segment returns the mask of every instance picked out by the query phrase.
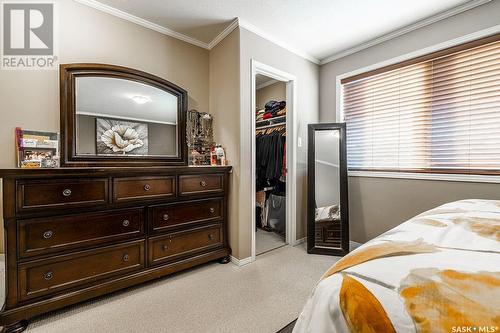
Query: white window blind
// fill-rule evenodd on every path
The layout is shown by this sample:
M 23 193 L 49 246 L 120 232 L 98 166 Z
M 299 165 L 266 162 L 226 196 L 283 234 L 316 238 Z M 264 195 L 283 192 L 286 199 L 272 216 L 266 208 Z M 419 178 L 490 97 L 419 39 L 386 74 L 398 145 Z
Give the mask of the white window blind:
M 347 130 L 347 150 L 349 170 L 469 173 L 486 174 L 500 172 L 500 34 L 483 40 L 453 48 L 453 52 L 442 51 L 401 64 L 342 80 L 343 112 Z

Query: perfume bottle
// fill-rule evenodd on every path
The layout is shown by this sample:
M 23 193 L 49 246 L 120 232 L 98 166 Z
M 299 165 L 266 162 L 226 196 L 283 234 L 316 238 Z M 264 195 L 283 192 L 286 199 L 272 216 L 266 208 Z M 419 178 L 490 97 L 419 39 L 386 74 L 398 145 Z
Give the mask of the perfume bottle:
M 210 162 L 211 166 L 217 166 L 217 160 L 216 147 L 212 147 L 210 153 Z

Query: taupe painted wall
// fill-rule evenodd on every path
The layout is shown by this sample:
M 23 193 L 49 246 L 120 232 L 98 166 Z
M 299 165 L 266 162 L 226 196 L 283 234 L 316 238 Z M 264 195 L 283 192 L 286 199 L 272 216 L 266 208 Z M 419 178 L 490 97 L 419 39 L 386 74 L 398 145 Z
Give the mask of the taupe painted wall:
M 297 148 L 297 197 L 296 201 L 297 217 L 297 238 L 306 237 L 306 207 L 307 189 L 306 185 L 307 167 L 307 124 L 317 122 L 319 110 L 319 66 L 276 45 L 243 28 L 240 28 L 240 107 L 241 117 L 240 148 L 240 163 L 241 167 L 239 173 L 240 183 L 239 206 L 239 213 L 238 217 L 239 225 L 238 235 L 239 241 L 239 258 L 248 258 L 251 254 L 251 210 L 255 208 L 251 206 L 251 150 L 251 140 L 255 133 L 251 133 L 251 123 L 254 110 L 251 110 L 251 59 L 258 61 L 296 76 L 298 82 L 297 95 L 297 136 L 301 138 L 302 146 Z M 286 146 L 289 152 L 290 146 Z
M 176 149 L 177 147 L 177 126 L 169 124 L 150 123 L 148 124 L 149 138 L 149 154 L 154 155 L 166 155 L 175 156 L 177 153 Z
M 295 75 L 300 83 L 298 89 L 298 135 L 303 139 L 303 146 L 298 149 L 297 220 L 298 238 L 305 237 L 306 191 L 306 141 L 307 123 L 317 121 L 319 108 L 318 84 L 319 76 L 318 66 L 279 47 L 244 29 L 236 29 L 210 52 L 210 112 L 214 115 L 216 140 L 225 147 L 228 161 L 233 167 L 230 187 L 229 218 L 230 223 L 229 230 L 230 243 L 235 257 L 241 259 L 251 256 L 251 210 L 255 209 L 251 205 L 251 158 L 250 141 L 255 133 L 251 133 L 251 123 L 254 110 L 251 110 L 251 58 Z M 281 96 L 285 97 L 286 93 L 282 91 Z
M 416 214 L 446 202 L 464 198 L 489 198 L 496 199 L 500 198 L 500 185 L 439 181 L 350 177 L 349 181 L 350 219 L 351 240 L 364 242 L 384 232 Z M 328 122 L 335 121 L 336 109 L 336 76 L 418 50 L 500 24 L 500 16 L 495 14 L 500 12 L 500 1 L 493 1 L 486 4 L 383 43 L 337 60 L 322 66 L 320 70 L 320 118 L 322 122 Z
M 352 235 L 351 239 L 361 242 L 371 239 L 420 213 L 445 203 L 457 200 L 471 198 L 500 200 L 500 184 L 490 184 L 482 183 L 421 180 L 354 177 L 349 177 L 350 230 Z
M 214 132 L 216 142 L 222 144 L 226 151 L 226 157 L 229 164 L 233 166 L 233 172 L 230 178 L 229 209 L 229 240 L 233 251 L 232 255 L 239 258 L 239 241 L 238 237 L 239 223 L 238 216 L 240 173 L 239 129 L 240 119 L 239 107 L 240 103 L 239 86 L 239 31 L 236 29 L 214 48 L 210 52 L 209 62 L 210 66 L 209 86 L 210 86 L 209 92 L 210 111 L 214 118 Z
M 61 63 L 88 62 L 105 63 L 130 67 L 148 72 L 166 79 L 186 89 L 189 94 L 189 107 L 208 112 L 209 106 L 208 74 L 209 68 L 209 51 L 142 27 L 69 0 L 57 0 L 59 19 L 59 58 Z M 29 71 L 0 71 L 0 99 L 1 103 L 0 122 L 0 157 L 0 168 L 10 168 L 15 166 L 14 130 L 16 126 L 33 130 L 59 131 L 59 74 L 57 70 L 47 71 L 37 70 Z M 0 242 L 3 242 L 3 235 L 0 235 Z
M 168 80 L 186 89 L 189 93 L 189 107 L 208 112 L 208 51 L 203 49 L 85 6 L 72 1 L 58 0 L 59 22 L 59 58 L 61 63 L 87 62 L 106 63 L 130 67 L 152 73 Z M 0 152 L 0 168 L 15 167 L 14 130 L 16 126 L 34 130 L 59 131 L 59 74 L 57 70 L 29 70 L 27 71 L 1 71 L 0 76 L 0 98 L 2 111 L 0 115 Z
M 80 154 L 96 155 L 96 120 L 94 116 L 84 115 L 78 115 L 76 123 L 76 134 L 78 138 L 76 144 L 76 152 Z
M 281 101 L 286 100 L 286 83 L 282 82 L 277 82 L 275 83 L 257 90 L 256 93 L 256 107 L 260 109 L 264 107 L 267 102 L 271 100 Z

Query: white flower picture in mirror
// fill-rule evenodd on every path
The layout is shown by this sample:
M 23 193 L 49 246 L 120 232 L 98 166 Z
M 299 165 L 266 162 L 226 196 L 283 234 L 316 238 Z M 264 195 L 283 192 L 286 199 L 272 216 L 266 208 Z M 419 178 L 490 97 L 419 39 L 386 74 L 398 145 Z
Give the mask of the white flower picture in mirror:
M 121 119 L 101 118 L 96 118 L 96 148 L 98 155 L 148 155 L 148 125 L 144 123 L 120 120 Z

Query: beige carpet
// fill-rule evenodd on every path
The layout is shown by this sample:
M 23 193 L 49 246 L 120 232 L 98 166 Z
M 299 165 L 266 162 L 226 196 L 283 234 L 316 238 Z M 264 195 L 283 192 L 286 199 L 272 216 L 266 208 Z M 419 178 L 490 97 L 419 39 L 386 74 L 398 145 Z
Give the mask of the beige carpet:
M 212 263 L 121 292 L 68 308 L 33 320 L 26 332 L 43 333 L 136 332 L 147 333 L 151 332 L 188 333 L 207 332 L 274 333 L 296 318 L 300 312 L 313 287 L 326 269 L 336 261 L 338 257 L 308 255 L 305 250 L 305 243 L 297 247 L 286 246 L 259 256 L 254 263 L 241 267 L 230 264 L 224 265 Z
M 280 235 L 274 232 L 268 232 L 261 229 L 257 229 L 256 234 L 256 254 L 258 255 L 283 246 L 286 244 L 284 236 L 280 236 Z

